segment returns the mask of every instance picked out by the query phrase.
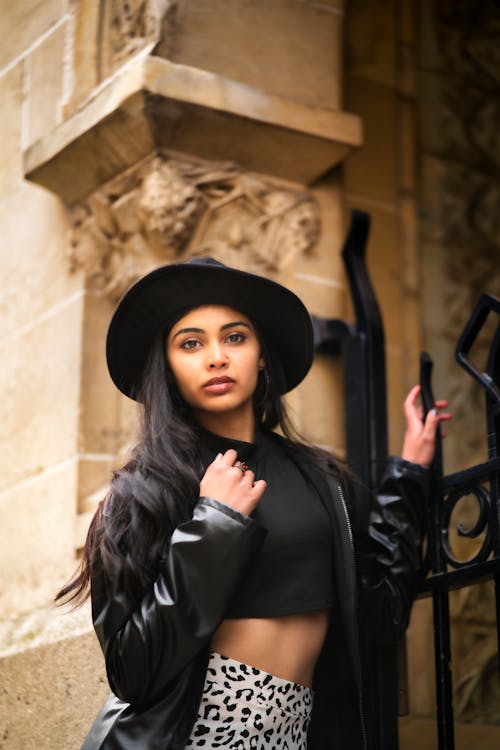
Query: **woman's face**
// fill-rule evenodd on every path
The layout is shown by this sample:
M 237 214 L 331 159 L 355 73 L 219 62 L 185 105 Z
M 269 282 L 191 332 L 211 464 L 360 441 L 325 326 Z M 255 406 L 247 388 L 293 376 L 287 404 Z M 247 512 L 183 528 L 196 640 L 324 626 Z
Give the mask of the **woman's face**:
M 253 415 L 253 405 L 252 398 L 256 387 L 259 369 L 263 369 L 264 363 L 260 353 L 260 345 L 253 324 L 244 314 L 230 307 L 215 305 L 207 305 L 194 308 L 173 325 L 168 337 L 166 354 L 168 362 L 182 397 L 192 408 L 199 421 L 203 422 L 203 413 L 226 413 L 230 412 Z

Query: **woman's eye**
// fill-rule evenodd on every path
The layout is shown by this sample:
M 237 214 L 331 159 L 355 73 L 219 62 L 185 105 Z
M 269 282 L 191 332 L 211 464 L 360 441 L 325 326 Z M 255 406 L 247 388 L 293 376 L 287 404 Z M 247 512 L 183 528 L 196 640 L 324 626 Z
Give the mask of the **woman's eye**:
M 240 332 L 236 332 L 231 334 L 227 337 L 227 341 L 230 343 L 239 343 L 245 340 L 246 336 Z
M 196 340 L 194 339 L 190 339 L 185 341 L 181 344 L 181 348 L 188 350 L 195 349 L 199 344 L 200 343 Z

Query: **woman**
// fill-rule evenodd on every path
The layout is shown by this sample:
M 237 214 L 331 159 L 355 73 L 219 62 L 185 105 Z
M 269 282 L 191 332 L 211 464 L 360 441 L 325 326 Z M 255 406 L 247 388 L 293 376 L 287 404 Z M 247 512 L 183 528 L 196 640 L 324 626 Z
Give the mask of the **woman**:
M 428 466 L 432 459 L 437 424 L 450 416 L 432 410 L 423 426 L 415 403 L 419 388 L 412 389 L 405 406 L 408 427 L 402 457 L 390 461 L 378 499 L 373 498 L 327 454 L 293 440 L 280 397 L 301 382 L 311 366 L 313 354 L 311 320 L 301 301 L 287 289 L 267 279 L 224 266 L 213 259 L 198 259 L 154 270 L 131 288 L 119 305 L 108 330 L 107 357 L 111 376 L 120 390 L 143 404 L 143 433 L 129 463 L 114 475 L 109 495 L 100 506 L 91 525 L 80 573 L 57 597 L 81 600 L 91 586 L 93 622 L 105 657 L 112 693 L 85 740 L 83 750 L 118 750 L 200 747 L 304 749 L 365 746 L 359 622 L 370 622 L 370 637 L 399 638 L 406 628 L 420 556 Z

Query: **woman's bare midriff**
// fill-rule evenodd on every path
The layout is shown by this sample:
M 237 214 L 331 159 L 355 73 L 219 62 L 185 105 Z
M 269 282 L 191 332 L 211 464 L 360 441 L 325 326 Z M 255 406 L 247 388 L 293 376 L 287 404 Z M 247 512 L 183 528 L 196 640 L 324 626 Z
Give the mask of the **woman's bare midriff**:
M 279 677 L 307 686 L 312 686 L 313 672 L 323 644 L 329 624 L 330 609 L 268 618 L 254 618 L 226 619 L 220 624 L 211 641 L 211 651 L 215 652 L 252 666 Z

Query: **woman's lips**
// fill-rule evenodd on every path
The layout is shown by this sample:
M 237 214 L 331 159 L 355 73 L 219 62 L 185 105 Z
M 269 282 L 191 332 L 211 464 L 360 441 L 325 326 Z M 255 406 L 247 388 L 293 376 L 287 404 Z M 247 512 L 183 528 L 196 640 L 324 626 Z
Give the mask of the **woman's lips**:
M 234 380 L 228 377 L 220 377 L 218 378 L 213 378 L 204 384 L 203 389 L 211 393 L 217 394 L 221 394 L 226 392 L 230 390 L 236 382 Z

